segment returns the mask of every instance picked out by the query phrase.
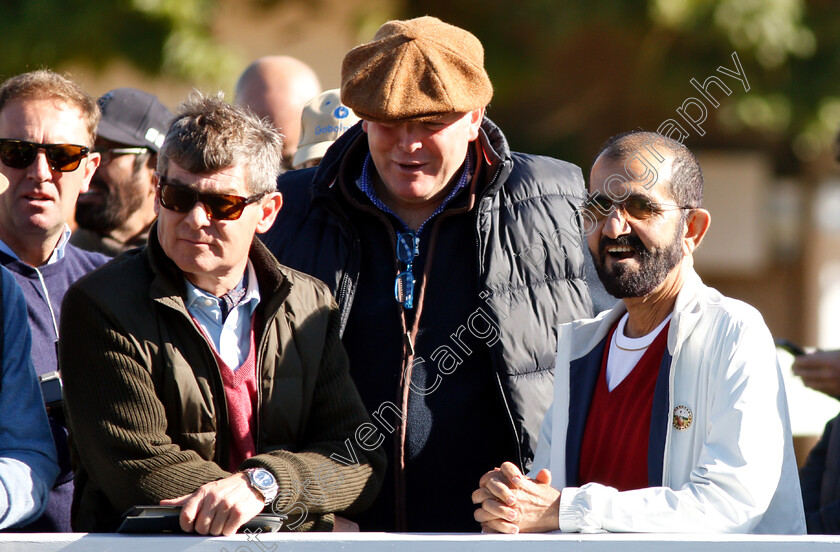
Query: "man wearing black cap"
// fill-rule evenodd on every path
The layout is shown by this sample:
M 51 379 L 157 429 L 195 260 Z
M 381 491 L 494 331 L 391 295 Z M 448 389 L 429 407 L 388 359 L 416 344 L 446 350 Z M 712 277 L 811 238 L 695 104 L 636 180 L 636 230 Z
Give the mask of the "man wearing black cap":
M 100 166 L 91 181 L 88 191 L 79 197 L 76 208 L 76 221 L 79 227 L 72 235 L 70 242 L 80 248 L 113 256 L 146 243 L 150 226 L 155 219 L 154 206 L 155 187 L 153 177 L 158 153 L 173 115 L 155 96 L 133 88 L 118 88 L 103 95 L 98 101 L 102 116 L 97 129 L 95 149 L 101 156 Z
M 530 465 L 542 416 L 550 402 L 558 323 L 592 315 L 593 307 L 584 273 L 582 229 L 575 212 L 585 195 L 580 168 L 560 160 L 511 152 L 500 129 L 484 115 L 494 91 L 484 67 L 483 46 L 473 34 L 431 17 L 383 24 L 372 42 L 354 48 L 344 57 L 340 100 L 363 120 L 336 140 L 317 169 L 294 171 L 278 179 L 286 208 L 263 239 L 281 262 L 314 275 L 330 285 L 340 306 L 344 344 L 350 357 L 351 373 L 379 431 L 366 427 L 367 443 L 385 448 L 390 460 L 382 492 L 371 509 L 354 518 L 365 531 L 478 531 L 466 497 L 471 491 L 469 477 L 499 464 L 508 452 L 523 466 Z M 443 472 L 450 474 L 444 486 L 433 484 Z

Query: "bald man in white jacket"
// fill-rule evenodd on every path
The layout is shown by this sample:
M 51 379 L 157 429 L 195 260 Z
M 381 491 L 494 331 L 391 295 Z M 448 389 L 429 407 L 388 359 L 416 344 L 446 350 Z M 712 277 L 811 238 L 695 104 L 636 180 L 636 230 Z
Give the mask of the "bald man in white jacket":
M 612 138 L 603 148 L 591 170 L 590 197 L 581 214 L 590 222 L 588 244 L 605 289 L 623 300 L 594 319 L 577 321 L 560 326 L 553 404 L 545 416 L 531 472 L 526 476 L 509 461 L 483 476 L 472 498 L 479 506 L 474 516 L 485 532 L 685 532 L 803 534 L 806 528 L 783 384 L 771 335 L 757 310 L 704 285 L 693 269 L 693 253 L 710 225 L 710 214 L 702 208 L 702 174 L 695 158 L 685 147 L 652 133 L 635 131 Z

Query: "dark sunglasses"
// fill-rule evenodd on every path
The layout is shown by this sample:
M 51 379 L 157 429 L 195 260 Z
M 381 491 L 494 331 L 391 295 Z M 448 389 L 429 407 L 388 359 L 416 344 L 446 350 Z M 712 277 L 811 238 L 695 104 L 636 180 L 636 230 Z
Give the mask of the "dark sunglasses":
M 414 232 L 397 234 L 396 249 L 397 259 L 402 263 L 406 264 L 406 269 L 397 275 L 394 288 L 395 299 L 407 309 L 412 309 L 413 305 L 415 281 L 412 268 L 413 260 L 419 253 L 419 239 Z
M 89 152 L 89 147 L 71 144 L 44 144 L 12 139 L 0 139 L 0 160 L 4 165 L 16 169 L 24 169 L 31 165 L 35 159 L 39 150 L 44 150 L 49 165 L 52 170 L 63 172 L 69 172 L 77 169 L 81 161 Z
M 587 219 L 591 222 L 598 222 L 606 218 L 615 210 L 622 209 L 625 215 L 635 220 L 643 220 L 648 219 L 667 210 L 680 209 L 693 209 L 693 207 L 668 204 L 656 203 L 643 196 L 635 195 L 629 197 L 623 201 L 613 201 L 609 198 L 599 194 L 590 197 L 583 203 L 582 210 Z
M 171 184 L 165 176 L 156 173 L 160 195 L 160 204 L 167 209 L 180 213 L 189 212 L 197 202 L 201 202 L 211 219 L 218 220 L 238 220 L 247 205 L 257 202 L 269 192 L 265 192 L 246 197 L 224 194 L 200 193 L 184 185 Z
M 102 147 L 95 147 L 93 151 L 100 154 L 101 158 L 101 165 L 110 164 L 114 157 L 130 154 L 135 155 L 140 155 L 149 152 L 151 148 L 143 147 L 108 148 Z

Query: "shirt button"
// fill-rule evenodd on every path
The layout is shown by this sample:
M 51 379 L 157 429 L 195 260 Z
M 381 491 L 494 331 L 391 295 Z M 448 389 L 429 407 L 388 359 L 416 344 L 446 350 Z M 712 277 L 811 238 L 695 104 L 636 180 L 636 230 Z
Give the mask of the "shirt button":
M 205 306 L 209 307 L 213 306 L 214 302 L 210 299 L 205 299 Z

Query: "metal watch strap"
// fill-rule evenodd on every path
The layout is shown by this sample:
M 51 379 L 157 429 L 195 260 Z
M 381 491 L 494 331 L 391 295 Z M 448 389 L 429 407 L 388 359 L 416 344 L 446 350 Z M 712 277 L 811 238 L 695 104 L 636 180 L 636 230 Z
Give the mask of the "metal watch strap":
M 251 487 L 261 494 L 266 505 L 271 504 L 278 494 L 278 486 L 275 478 L 269 471 L 263 468 L 250 468 L 243 470 L 249 480 Z M 260 484 L 257 480 L 257 472 L 261 473 L 263 472 L 272 478 L 273 484 L 268 486 Z

